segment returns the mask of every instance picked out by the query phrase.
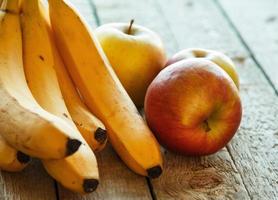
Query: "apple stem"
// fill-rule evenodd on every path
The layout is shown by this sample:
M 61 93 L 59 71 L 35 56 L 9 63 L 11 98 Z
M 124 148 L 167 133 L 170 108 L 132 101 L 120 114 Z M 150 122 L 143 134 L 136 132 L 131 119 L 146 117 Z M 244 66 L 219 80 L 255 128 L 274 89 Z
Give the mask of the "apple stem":
M 207 120 L 206 119 L 203 123 L 203 126 L 205 130 L 205 132 L 207 132 L 211 131 L 211 129 Z
M 134 20 L 135 19 L 131 19 L 130 24 L 128 29 L 127 34 L 131 34 L 132 24 L 133 26 Z

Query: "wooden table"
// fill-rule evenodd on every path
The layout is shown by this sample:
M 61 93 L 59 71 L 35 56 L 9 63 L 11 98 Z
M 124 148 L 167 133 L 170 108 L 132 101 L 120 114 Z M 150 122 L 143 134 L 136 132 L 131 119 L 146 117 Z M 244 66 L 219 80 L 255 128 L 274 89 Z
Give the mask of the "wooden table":
M 200 200 L 211 199 L 244 199 L 273 200 L 278 199 L 278 0 L 160 0 L 71 0 L 76 6 L 93 28 L 107 22 L 129 22 L 133 17 L 137 23 L 153 29 L 160 34 L 165 43 L 169 56 L 181 49 L 191 47 L 202 47 L 220 50 L 226 53 L 233 59 L 237 66 L 241 82 L 241 96 L 243 103 L 243 119 L 238 133 L 226 147 L 214 155 L 198 158 L 179 156 L 169 152 L 165 152 L 164 174 L 159 179 L 151 180 L 139 176 L 130 171 L 118 158 L 110 146 L 97 155 L 98 159 L 101 178 L 100 185 L 96 192 L 85 196 L 78 195 L 68 191 L 53 181 L 46 173 L 38 161 L 34 162 L 22 172 L 16 174 L 1 172 L 0 177 L 0 199 L 44 200 L 61 199 L 67 200 L 72 199 L 80 200 L 107 199 L 196 199 Z

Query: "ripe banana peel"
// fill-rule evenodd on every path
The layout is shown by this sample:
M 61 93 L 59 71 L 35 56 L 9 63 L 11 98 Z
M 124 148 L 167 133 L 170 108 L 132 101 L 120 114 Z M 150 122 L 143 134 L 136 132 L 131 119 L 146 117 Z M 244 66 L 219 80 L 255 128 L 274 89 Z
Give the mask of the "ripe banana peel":
M 1 46 L 0 51 L 0 94 L 1 98 L 0 105 L 0 124 L 2 137 L 12 146 L 18 150 L 28 155 L 45 159 L 56 159 L 63 158 L 74 153 L 79 147 L 81 143 L 74 135 L 72 129 L 68 124 L 57 117 L 47 112 L 40 107 L 34 99 L 27 85 L 23 69 L 22 56 L 22 42 L 19 15 L 4 11 L 0 11 L 0 42 Z
M 71 116 L 75 124 L 84 138 L 94 152 L 100 151 L 104 148 L 107 141 L 107 134 L 104 126 L 102 122 L 98 119 L 89 111 L 87 107 L 83 102 L 68 73 L 54 42 L 53 38 L 53 34 L 51 28 L 48 10 L 46 6 L 42 2 L 42 13 L 47 23 L 48 29 L 52 50 L 53 55 L 53 59 L 55 64 L 53 65 L 57 75 L 59 84 L 63 97 L 64 101 Z
M 135 106 L 124 89 L 109 63 L 100 46 L 89 28 L 81 18 L 73 7 L 67 1 L 61 0 L 49 0 L 50 19 L 58 49 L 73 80 L 83 97 L 85 102 L 89 108 L 97 117 L 101 119 L 107 129 L 110 141 L 122 160 L 136 173 L 154 178 L 159 176 L 162 171 L 162 158 L 159 145 L 152 133 L 138 112 Z
M 83 139 L 71 118 L 63 98 L 54 66 L 57 64 L 55 60 L 54 50 L 55 46 L 50 35 L 49 28 L 46 19 L 43 6 L 39 0 L 25 0 L 23 3 L 22 26 L 23 34 L 23 56 L 25 73 L 30 88 L 33 95 L 37 101 L 44 109 L 66 121 L 74 130 L 75 135 L 82 143 L 78 151 L 72 155 L 64 159 L 54 160 L 43 160 L 43 164 L 48 173 L 65 187 L 74 191 L 82 193 L 86 193 L 94 191 L 98 184 L 99 175 L 98 172 L 97 162 L 94 154 L 84 139 Z
M 0 169 L 3 170 L 11 172 L 17 172 L 22 170 L 26 167 L 30 160 L 30 157 L 27 155 L 19 151 L 18 151 L 8 144 L 4 138 L 3 138 L 0 133 Z M 5 8 L 4 4 L 3 6 L 2 4 L 2 0 L 0 2 L 0 23 L 2 22 L 5 13 L 1 11 L 2 9 L 1 10 L 2 7 Z
M 20 11 L 21 4 L 21 0 L 0 0 L 0 10 L 12 13 L 17 13 L 17 15 Z
M 0 136 L 0 169 L 3 170 L 11 172 L 17 172 L 22 170 L 26 167 L 30 160 L 30 157 L 27 155 L 19 151 L 18 151 L 9 145 L 1 135 Z
M 103 123 L 90 112 L 87 107 L 82 101 L 74 85 L 73 84 L 56 48 L 57 47 L 53 47 L 53 54 L 55 63 L 54 67 L 55 67 L 60 87 L 66 104 L 70 114 L 75 124 L 84 138 L 91 148 L 91 149 L 95 151 L 99 151 L 104 148 L 107 141 L 107 134 Z M 55 43 L 52 41 L 52 46 Z
M 51 28 L 52 27 L 48 26 L 49 33 L 51 37 L 51 42 L 53 53 L 54 60 L 55 64 L 54 65 L 63 97 L 69 112 L 75 124 L 79 130 L 83 137 L 89 145 L 93 151 L 99 151 L 104 148 L 107 141 L 107 134 L 103 123 L 90 112 L 87 107 L 82 101 L 71 79 L 57 50 L 53 40 Z

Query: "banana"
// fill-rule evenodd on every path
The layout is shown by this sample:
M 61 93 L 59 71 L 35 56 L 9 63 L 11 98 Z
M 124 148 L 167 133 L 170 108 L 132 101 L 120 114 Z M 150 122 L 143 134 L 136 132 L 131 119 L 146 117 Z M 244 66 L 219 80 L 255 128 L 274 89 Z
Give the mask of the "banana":
M 49 174 L 53 177 L 65 187 L 74 191 L 82 193 L 86 193 L 94 191 L 98 184 L 99 175 L 98 172 L 97 162 L 94 154 L 86 142 L 81 136 L 71 118 L 66 106 L 60 89 L 58 80 L 54 66 L 55 66 L 54 47 L 53 42 L 49 32 L 48 26 L 42 5 L 39 0 L 25 0 L 23 3 L 22 25 L 23 35 L 23 53 L 24 67 L 27 80 L 32 93 L 36 100 L 44 109 L 68 122 L 74 128 L 76 137 L 83 143 L 76 153 L 64 159 L 56 160 L 43 160 L 43 164 Z
M 30 160 L 30 157 L 27 155 L 19 151 L 18 151 L 8 144 L 4 138 L 0 135 L 0 169 L 3 170 L 11 172 L 17 172 L 22 170 L 26 167 Z M 1 14 L 0 22 L 3 20 L 4 12 Z M 1 0 L 0 3 L 0 7 L 1 9 L 2 2 Z M 1 30 L 1 25 L 0 28 Z
M 0 10 L 12 13 L 17 13 L 17 15 L 20 11 L 21 5 L 21 0 L 2 0 L 2 1 L 0 0 Z
M 22 42 L 19 15 L 4 11 L 0 11 L 0 42 L 1 46 L 0 51 L 0 94 L 1 98 L 0 105 L 0 124 L 2 137 L 11 145 L 18 150 L 33 157 L 37 157 L 47 159 L 59 159 L 72 154 L 76 151 L 82 143 L 74 137 L 73 130 L 67 123 L 55 116 L 47 112 L 40 107 L 34 99 L 27 85 L 23 69 L 22 56 Z M 18 10 L 9 5 L 9 2 L 14 2 L 11 0 L 5 5 L 6 7 L 1 6 L 2 9 L 8 8 L 12 10 Z
M 98 151 L 102 150 L 105 146 L 107 140 L 107 136 L 105 128 L 102 122 L 91 113 L 86 106 L 82 101 L 75 87 L 72 82 L 66 69 L 57 51 L 56 47 L 53 47 L 53 52 L 55 64 L 55 68 L 57 75 L 59 83 L 66 105 L 73 120 L 75 124 L 86 141 L 89 145 L 94 151 Z M 51 44 L 54 45 L 54 42 Z
M 82 101 L 70 77 L 58 52 L 54 43 L 53 39 L 51 37 L 51 42 L 53 53 L 54 60 L 55 64 L 54 65 L 63 97 L 69 112 L 75 124 L 84 138 L 93 151 L 98 151 L 102 150 L 105 146 L 107 140 L 107 136 L 105 128 L 102 122 L 97 118 L 89 111 L 87 107 Z M 51 28 L 48 23 L 49 33 L 52 37 Z
M 42 3 L 43 13 L 47 13 L 43 15 L 47 22 L 50 40 L 52 48 L 55 65 L 54 63 L 54 67 L 58 78 L 60 88 L 65 102 L 68 110 L 75 124 L 84 138 L 91 148 L 95 152 L 102 150 L 105 146 L 107 140 L 107 136 L 105 128 L 102 122 L 98 119 L 89 111 L 87 107 L 82 101 L 79 94 L 74 85 L 66 69 L 57 49 L 53 39 L 47 7 Z
M 94 151 L 98 151 L 102 150 L 105 146 L 107 140 L 107 136 L 105 128 L 102 122 L 98 119 L 92 114 L 81 100 L 68 74 L 58 52 L 54 52 L 55 67 L 57 74 L 60 87 L 66 104 L 70 114 L 75 124 L 86 141 L 89 145 Z
M 158 177 L 162 171 L 162 158 L 159 145 L 152 133 L 138 112 L 135 106 L 124 89 L 111 67 L 99 44 L 90 30 L 72 6 L 67 2 L 63 0 L 49 0 L 50 17 L 55 39 L 58 49 L 73 80 L 83 97 L 85 102 L 89 108 L 104 124 L 107 129 L 110 142 L 121 158 L 126 164 L 130 168 L 136 173 L 153 178 Z
M 18 151 L 9 145 L 1 135 L 0 136 L 0 169 L 3 170 L 11 172 L 17 172 L 22 170 L 26 167 L 30 160 L 30 157 L 27 155 L 19 151 Z

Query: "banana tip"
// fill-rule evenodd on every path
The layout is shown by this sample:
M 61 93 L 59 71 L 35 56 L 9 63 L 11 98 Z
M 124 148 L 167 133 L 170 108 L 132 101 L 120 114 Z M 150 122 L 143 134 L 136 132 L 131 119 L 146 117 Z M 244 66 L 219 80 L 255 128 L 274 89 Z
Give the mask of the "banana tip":
M 83 183 L 83 188 L 85 193 L 89 193 L 95 191 L 99 183 L 99 181 L 95 179 L 85 179 Z
M 94 134 L 94 138 L 101 144 L 103 144 L 107 139 L 107 131 L 101 128 L 97 128 L 97 129 Z
M 20 151 L 18 151 L 17 154 L 17 159 L 19 162 L 24 164 L 30 162 L 31 159 L 30 156 L 29 156 L 25 154 Z
M 157 166 L 147 169 L 147 173 L 149 178 L 156 178 L 160 176 L 162 174 L 162 170 L 161 166 Z
M 78 140 L 76 139 L 69 139 L 67 143 L 67 150 L 66 154 L 67 156 L 71 155 L 77 151 L 82 143 Z

